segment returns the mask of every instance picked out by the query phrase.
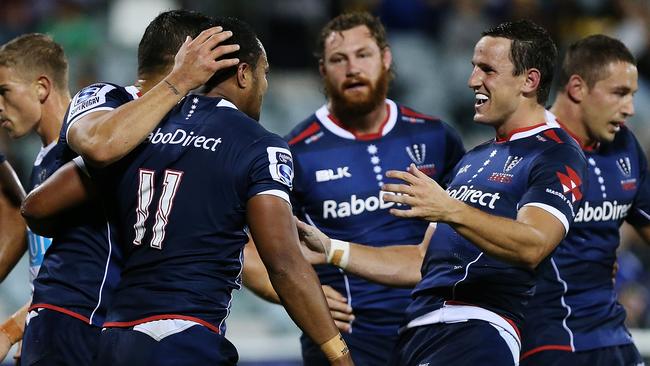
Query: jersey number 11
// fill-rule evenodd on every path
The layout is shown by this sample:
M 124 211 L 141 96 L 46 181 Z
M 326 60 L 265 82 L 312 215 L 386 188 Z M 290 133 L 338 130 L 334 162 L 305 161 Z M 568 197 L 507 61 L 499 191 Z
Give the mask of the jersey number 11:
M 166 169 L 164 177 L 162 191 L 157 207 L 150 246 L 157 249 L 162 249 L 162 243 L 165 237 L 165 229 L 168 222 L 168 218 L 172 208 L 174 199 L 182 178 L 184 172 Z M 149 214 L 149 207 L 152 202 L 155 190 L 154 185 L 154 181 L 155 171 L 141 168 L 139 172 L 138 203 L 136 212 L 137 218 L 134 226 L 135 232 L 134 245 L 141 245 L 146 232 L 145 223 Z

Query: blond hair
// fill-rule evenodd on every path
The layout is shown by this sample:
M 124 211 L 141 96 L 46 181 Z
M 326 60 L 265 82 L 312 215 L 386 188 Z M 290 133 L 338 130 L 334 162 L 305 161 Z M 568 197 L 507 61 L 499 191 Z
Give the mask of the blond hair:
M 62 91 L 68 91 L 68 63 L 62 47 L 49 36 L 44 34 L 36 33 L 31 33 L 16 37 L 0 47 L 0 65 L 11 68 L 18 72 L 22 77 L 29 79 L 34 78 L 42 74 L 49 76 L 53 82 L 55 88 Z

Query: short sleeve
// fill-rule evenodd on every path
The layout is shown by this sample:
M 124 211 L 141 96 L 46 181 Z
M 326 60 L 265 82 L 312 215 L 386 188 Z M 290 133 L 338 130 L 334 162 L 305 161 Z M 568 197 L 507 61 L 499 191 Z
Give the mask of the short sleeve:
M 648 166 L 647 165 L 647 160 L 643 151 L 635 139 L 635 143 L 639 160 L 639 174 L 638 189 L 632 206 L 625 220 L 632 225 L 637 227 L 650 225 L 650 182 L 647 175 Z
M 81 89 L 72 99 L 66 113 L 60 137 L 63 140 L 67 142 L 67 137 L 70 127 L 78 121 L 82 117 L 90 113 L 100 111 L 110 111 L 138 97 L 138 90 L 134 87 L 129 87 L 123 88 L 112 84 L 104 83 L 96 83 Z
M 247 200 L 256 195 L 264 194 L 273 195 L 282 198 L 290 204 L 290 192 L 292 188 L 294 174 L 293 167 L 293 159 L 287 143 L 278 136 L 266 137 L 259 140 L 251 146 L 247 153 L 249 155 L 248 174 Z
M 518 207 L 532 206 L 541 208 L 557 218 L 564 226 L 566 235 L 581 203 L 585 189 L 587 166 L 584 154 L 575 145 L 564 143 L 541 153 L 534 161 L 530 171 L 528 188 L 519 203 Z

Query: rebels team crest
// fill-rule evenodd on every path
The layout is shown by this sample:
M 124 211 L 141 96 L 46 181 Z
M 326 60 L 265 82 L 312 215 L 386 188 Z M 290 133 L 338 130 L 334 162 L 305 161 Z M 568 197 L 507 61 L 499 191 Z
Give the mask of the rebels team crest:
M 420 165 L 424 163 L 426 156 L 426 145 L 424 144 L 414 144 L 406 147 L 407 154 L 408 154 L 410 158 L 416 165 Z
M 413 144 L 405 148 L 408 155 L 411 160 L 416 166 L 422 172 L 429 176 L 434 176 L 437 170 L 436 169 L 435 164 L 425 164 L 426 156 L 426 144 L 422 143 L 418 144 Z
M 507 184 L 511 183 L 514 176 L 510 171 L 516 167 L 524 158 L 520 156 L 515 156 L 509 155 L 504 164 L 502 172 L 493 172 L 488 179 L 490 181 Z
M 578 174 L 570 167 L 565 165 L 566 173 L 562 172 L 555 172 L 562 186 L 564 195 L 571 198 L 573 204 L 574 203 L 582 198 L 582 193 L 580 189 L 582 182 Z

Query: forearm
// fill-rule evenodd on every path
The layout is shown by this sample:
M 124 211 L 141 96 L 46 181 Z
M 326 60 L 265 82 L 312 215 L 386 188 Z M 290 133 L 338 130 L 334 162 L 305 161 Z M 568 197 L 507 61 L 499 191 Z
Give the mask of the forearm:
M 265 300 L 273 303 L 280 304 L 280 300 L 271 282 L 268 274 L 252 240 L 251 240 L 246 245 L 244 251 L 244 267 L 242 276 L 244 285 L 255 294 Z
M 3 195 L 0 199 L 0 282 L 4 280 L 24 254 L 27 248 L 26 239 L 26 226 L 25 222 L 21 216 L 18 208 Z
M 398 245 L 378 248 L 352 243 L 350 243 L 350 251 L 348 263 L 344 268 L 345 272 L 367 279 L 367 280 L 388 286 L 412 288 L 421 280 L 421 269 L 423 258 L 423 254 L 418 245 Z
M 33 232 L 48 237 L 54 237 L 57 228 L 67 224 L 65 214 L 72 209 L 81 205 L 94 197 L 94 187 L 90 179 L 74 161 L 66 164 L 59 169 L 42 184 L 30 192 L 22 204 L 21 212 Z
M 72 149 L 78 153 L 91 164 L 98 166 L 106 166 L 118 160 L 127 154 L 145 140 L 162 119 L 185 95 L 188 91 L 171 81 L 165 82 L 168 78 L 173 80 L 173 76 L 168 76 L 140 98 L 125 104 L 109 112 L 103 113 L 96 118 L 84 120 L 73 124 L 68 131 L 68 142 Z
M 269 277 L 283 305 L 293 320 L 315 343 L 320 345 L 339 333 L 330 315 L 330 311 L 320 286 L 317 276 L 309 264 L 304 261 L 288 261 L 284 270 L 269 272 Z

